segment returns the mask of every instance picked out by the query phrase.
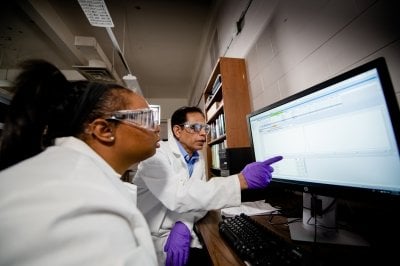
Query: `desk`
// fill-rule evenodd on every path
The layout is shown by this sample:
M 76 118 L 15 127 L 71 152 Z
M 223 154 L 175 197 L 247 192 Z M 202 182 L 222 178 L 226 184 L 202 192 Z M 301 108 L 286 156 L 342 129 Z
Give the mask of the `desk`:
M 371 265 L 372 262 L 377 262 L 377 265 L 382 265 L 382 257 L 373 255 L 376 254 L 374 250 L 369 247 L 342 246 L 338 245 L 302 243 L 301 246 L 313 251 L 313 256 L 316 261 L 316 265 L 324 266 L 339 265 Z M 209 253 L 214 266 L 244 266 L 246 265 L 227 244 L 221 237 L 218 230 L 218 223 L 222 219 L 219 211 L 210 211 L 205 217 L 196 223 L 196 229 Z M 278 223 L 279 225 L 269 225 L 267 216 L 253 216 L 253 218 L 265 226 L 269 229 L 282 237 L 291 243 L 290 232 L 288 226 L 280 224 L 286 222 L 286 218 L 281 216 L 274 216 L 273 221 L 274 223 Z
M 219 233 L 218 223 L 222 220 L 221 216 L 219 211 L 210 211 L 205 217 L 196 224 L 196 229 L 200 236 L 210 256 L 214 266 L 244 266 L 246 265 L 227 244 L 221 237 Z M 284 238 L 290 240 L 290 233 L 288 227 L 284 225 L 280 225 L 272 226 L 267 223 L 267 216 L 254 216 L 252 218 L 264 225 L 267 226 L 270 230 Z M 274 222 L 279 223 L 284 223 L 286 220 L 286 218 L 279 216 L 275 216 Z
M 226 243 L 220 236 L 218 226 L 219 221 L 221 221 L 221 217 L 218 211 L 211 211 L 202 219 L 196 223 L 196 227 L 197 231 L 200 235 L 200 237 L 206 247 L 214 266 L 223 266 L 227 265 L 236 266 L 245 266 L 245 264 L 234 252 Z

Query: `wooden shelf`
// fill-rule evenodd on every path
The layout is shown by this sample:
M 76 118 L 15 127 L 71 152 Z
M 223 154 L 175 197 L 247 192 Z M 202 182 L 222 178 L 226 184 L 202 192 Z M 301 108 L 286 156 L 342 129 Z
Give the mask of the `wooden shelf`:
M 246 116 L 251 111 L 245 60 L 241 58 L 233 58 L 221 57 L 214 67 L 203 93 L 204 103 L 204 108 L 207 123 L 213 127 L 213 130 L 221 130 L 209 134 L 206 150 L 207 168 L 207 173 L 211 176 L 211 168 L 219 168 L 213 162 L 216 158 L 212 158 L 212 154 L 219 154 L 211 151 L 213 145 L 219 145 L 223 144 L 225 148 L 234 148 L 249 147 L 250 143 L 248 135 Z

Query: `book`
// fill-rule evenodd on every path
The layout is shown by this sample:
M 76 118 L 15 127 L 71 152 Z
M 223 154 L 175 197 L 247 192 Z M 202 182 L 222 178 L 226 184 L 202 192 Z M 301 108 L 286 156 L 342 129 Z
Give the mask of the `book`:
M 222 83 L 221 74 L 218 74 L 214 82 L 211 92 L 212 95 L 214 95 L 217 90 L 218 92 L 218 90 L 222 85 Z

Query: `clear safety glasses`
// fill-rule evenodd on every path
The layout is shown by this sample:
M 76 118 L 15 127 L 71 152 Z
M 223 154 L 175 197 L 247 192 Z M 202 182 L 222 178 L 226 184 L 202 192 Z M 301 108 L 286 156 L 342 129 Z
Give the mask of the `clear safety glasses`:
M 183 124 L 180 125 L 183 126 L 188 133 L 200 133 L 204 128 L 204 130 L 207 135 L 210 131 L 210 125 L 201 123 L 191 123 L 187 122 Z
M 127 124 L 140 127 L 154 131 L 158 128 L 159 124 L 159 122 L 157 118 L 156 117 L 155 112 L 151 109 L 145 108 L 147 109 L 125 110 L 120 110 L 113 113 L 108 119 L 123 122 Z

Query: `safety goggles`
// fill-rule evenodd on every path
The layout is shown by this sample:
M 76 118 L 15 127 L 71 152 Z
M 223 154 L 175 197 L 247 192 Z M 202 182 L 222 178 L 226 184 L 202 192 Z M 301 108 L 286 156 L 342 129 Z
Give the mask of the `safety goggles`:
M 210 125 L 201 123 L 194 123 L 184 122 L 186 123 L 179 125 L 182 126 L 183 126 L 188 133 L 200 133 L 204 128 L 205 133 L 207 134 L 209 133 L 211 128 Z
M 126 110 L 122 110 L 116 111 L 107 119 L 126 123 L 126 124 L 135 126 L 140 127 L 154 131 L 158 128 L 159 124 L 159 122 L 157 118 L 156 117 L 155 112 L 151 109 L 145 108 L 147 109 Z

